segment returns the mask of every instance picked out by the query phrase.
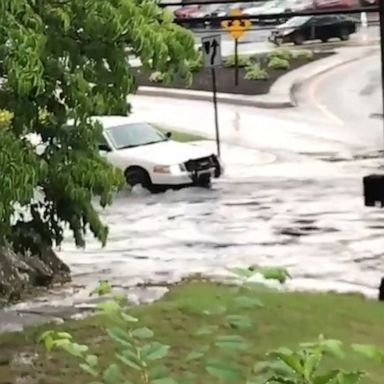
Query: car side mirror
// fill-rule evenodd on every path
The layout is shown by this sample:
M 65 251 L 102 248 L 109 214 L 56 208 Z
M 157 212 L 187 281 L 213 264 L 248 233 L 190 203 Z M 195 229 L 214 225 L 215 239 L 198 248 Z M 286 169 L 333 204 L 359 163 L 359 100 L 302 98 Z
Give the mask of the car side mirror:
M 170 132 L 166 132 L 166 134 L 165 134 L 167 138 L 171 138 L 172 137 L 172 133 Z
M 100 144 L 98 145 L 99 151 L 110 152 L 111 152 L 111 148 L 106 144 Z

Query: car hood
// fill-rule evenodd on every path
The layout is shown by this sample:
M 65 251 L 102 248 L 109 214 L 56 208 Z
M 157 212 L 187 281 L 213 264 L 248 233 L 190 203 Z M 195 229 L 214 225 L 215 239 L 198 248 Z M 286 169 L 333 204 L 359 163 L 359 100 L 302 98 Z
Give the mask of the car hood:
M 170 140 L 169 141 L 132 148 L 119 150 L 117 153 L 122 156 L 126 156 L 130 158 L 134 157 L 135 159 L 154 163 L 152 164 L 169 165 L 180 164 L 192 159 L 196 159 L 204 157 L 211 156 L 213 153 L 197 145 L 182 143 Z

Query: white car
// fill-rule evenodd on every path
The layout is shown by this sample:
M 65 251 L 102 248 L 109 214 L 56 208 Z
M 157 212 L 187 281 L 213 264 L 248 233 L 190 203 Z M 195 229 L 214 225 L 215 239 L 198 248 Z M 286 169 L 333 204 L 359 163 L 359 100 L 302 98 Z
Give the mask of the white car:
M 223 168 L 217 156 L 213 153 L 197 145 L 177 142 L 170 139 L 170 134 L 165 134 L 150 124 L 132 117 L 114 116 L 106 116 L 97 118 L 103 125 L 103 137 L 99 144 L 99 149 L 111 164 L 123 171 L 129 186 L 140 185 L 149 190 L 165 189 L 169 187 L 195 185 L 202 186 L 209 186 L 212 179 L 220 177 Z

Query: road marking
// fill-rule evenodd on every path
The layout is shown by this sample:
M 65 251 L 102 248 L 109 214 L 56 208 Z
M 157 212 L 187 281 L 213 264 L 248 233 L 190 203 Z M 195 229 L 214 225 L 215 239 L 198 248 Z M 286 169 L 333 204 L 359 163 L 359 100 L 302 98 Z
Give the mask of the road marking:
M 340 71 L 344 71 L 346 67 L 356 64 L 356 61 L 351 62 L 347 63 L 340 66 L 322 74 L 318 76 L 310 83 L 308 92 L 310 100 L 315 107 L 322 111 L 322 113 L 328 117 L 331 120 L 338 125 L 345 125 L 345 122 L 333 112 L 328 109 L 325 105 L 320 102 L 317 96 L 317 92 L 320 87 L 325 80 L 329 77 Z

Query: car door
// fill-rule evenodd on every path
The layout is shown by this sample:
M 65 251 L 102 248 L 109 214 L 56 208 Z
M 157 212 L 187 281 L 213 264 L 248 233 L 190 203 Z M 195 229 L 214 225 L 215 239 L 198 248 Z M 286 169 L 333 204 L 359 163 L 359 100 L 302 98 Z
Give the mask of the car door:
M 322 16 L 316 17 L 315 27 L 314 34 L 314 39 L 317 40 L 327 41 L 330 38 L 335 36 L 335 25 L 337 24 L 334 17 L 330 15 L 324 15 L 326 16 Z

